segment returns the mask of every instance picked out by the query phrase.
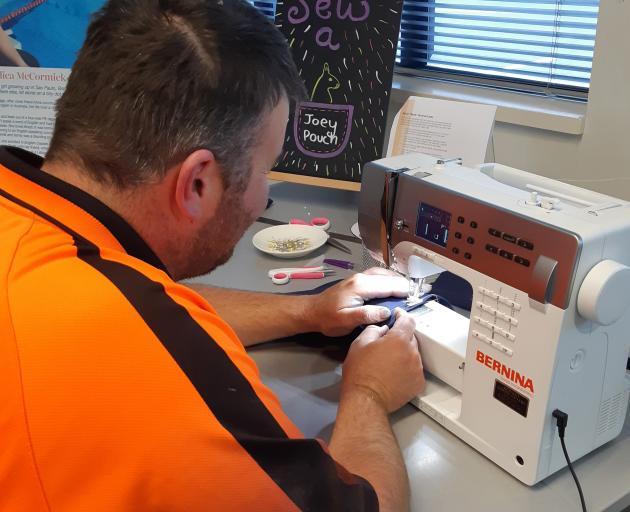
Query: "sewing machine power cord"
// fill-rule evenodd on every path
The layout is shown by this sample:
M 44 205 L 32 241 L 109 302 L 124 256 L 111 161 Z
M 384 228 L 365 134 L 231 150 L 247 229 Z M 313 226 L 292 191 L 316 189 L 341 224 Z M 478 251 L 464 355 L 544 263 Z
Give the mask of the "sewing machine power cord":
M 556 408 L 551 415 L 556 419 L 556 425 L 558 429 L 558 433 L 561 443 L 561 444 L 567 464 L 577 487 L 583 512 L 586 512 L 586 505 L 582 489 L 569 457 L 564 439 L 565 431 L 568 421 L 568 415 Z

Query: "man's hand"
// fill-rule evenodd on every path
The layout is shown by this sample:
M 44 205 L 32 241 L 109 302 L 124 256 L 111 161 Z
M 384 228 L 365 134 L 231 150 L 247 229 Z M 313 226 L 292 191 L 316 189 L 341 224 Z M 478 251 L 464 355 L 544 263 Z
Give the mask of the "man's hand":
M 388 413 L 395 411 L 423 390 L 425 383 L 421 359 L 417 341 L 414 335 L 415 320 L 401 310 L 396 309 L 397 319 L 392 328 L 372 326 L 367 327 L 359 337 L 352 343 L 343 367 L 342 396 L 357 393 L 364 393 L 380 403 Z
M 358 326 L 371 324 L 383 321 L 389 318 L 390 312 L 388 308 L 376 306 L 364 306 L 365 301 L 376 298 L 393 297 L 405 297 L 408 292 L 408 283 L 406 279 L 395 273 L 381 268 L 372 268 L 362 273 L 356 274 L 317 295 L 310 296 L 306 305 L 305 316 L 312 324 L 312 330 L 328 336 L 341 336 L 349 333 Z
M 316 295 L 289 295 L 249 292 L 209 287 L 205 285 L 193 284 L 188 285 L 207 300 L 219 314 L 236 332 L 245 346 L 308 332 L 319 332 L 329 336 L 339 336 L 350 333 L 357 326 L 370 324 L 386 320 L 390 315 L 389 309 L 376 306 L 364 306 L 365 301 L 370 299 L 394 296 L 403 297 L 408 294 L 408 284 L 406 279 L 385 269 L 373 268 L 361 274 L 357 274 Z
M 396 309 L 397 320 L 393 328 L 370 326 L 353 342 L 343 367 L 342 385 L 338 412 L 330 445 L 331 455 L 350 471 L 370 481 L 378 496 L 380 509 L 384 512 L 401 512 L 409 509 L 409 485 L 404 461 L 399 447 L 389 423 L 388 413 L 393 412 L 422 390 L 424 383 L 421 360 L 414 334 L 415 323 L 412 317 Z

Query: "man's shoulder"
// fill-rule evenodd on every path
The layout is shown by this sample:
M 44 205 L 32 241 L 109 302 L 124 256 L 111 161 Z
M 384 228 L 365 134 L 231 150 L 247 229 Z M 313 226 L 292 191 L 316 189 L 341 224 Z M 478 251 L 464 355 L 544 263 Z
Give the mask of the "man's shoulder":
M 212 307 L 193 290 L 173 281 L 167 273 L 122 251 L 91 246 L 86 250 L 71 237 L 47 224 L 35 221 L 32 226 L 21 226 L 23 234 L 15 245 L 9 266 L 5 269 L 8 303 L 16 330 L 24 323 L 28 323 L 31 331 L 38 326 L 44 334 L 55 331 L 76 335 L 95 330 L 121 336 L 131 331 L 151 337 L 170 334 L 173 329 L 180 337 L 197 329 L 205 332 L 217 341 L 237 341 L 235 334 L 216 314 Z

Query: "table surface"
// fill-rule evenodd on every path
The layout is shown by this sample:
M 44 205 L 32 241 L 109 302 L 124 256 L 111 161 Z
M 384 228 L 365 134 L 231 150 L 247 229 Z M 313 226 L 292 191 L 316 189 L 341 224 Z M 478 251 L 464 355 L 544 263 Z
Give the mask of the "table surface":
M 580 511 L 578 493 L 568 469 L 564 469 L 532 487 L 524 485 L 413 406 L 407 405 L 391 416 L 392 426 L 405 458 L 412 490 L 411 511 L 531 511 Z M 259 367 L 263 381 L 275 391 L 288 415 L 306 436 L 329 440 L 336 415 L 340 378 L 338 352 L 333 345 L 318 347 L 289 342 L 264 345 L 251 349 L 250 353 Z M 297 281 L 281 286 L 273 285 L 266 275 L 270 268 L 285 266 L 286 262 L 303 264 L 316 257 L 325 257 L 352 260 L 360 269 L 364 258 L 361 242 L 342 241 L 354 252 L 351 256 L 327 245 L 305 258 L 294 260 L 280 260 L 256 251 L 251 242 L 252 234 L 269 225 L 257 222 L 247 232 L 237 246 L 233 257 L 227 264 L 195 281 L 224 287 L 271 292 L 293 292 L 313 289 L 314 281 Z M 611 511 L 630 510 L 630 411 L 623 429 L 618 438 L 577 461 L 574 465 L 582 486 L 589 511 Z M 357 193 L 324 189 L 286 183 L 273 183 L 270 194 L 275 203 L 263 214 L 267 218 L 284 221 L 294 218 L 325 216 L 332 220 L 331 232 L 350 235 L 350 227 L 356 220 Z M 340 269 L 335 276 L 315 283 L 319 285 L 330 280 L 346 277 L 352 272 Z

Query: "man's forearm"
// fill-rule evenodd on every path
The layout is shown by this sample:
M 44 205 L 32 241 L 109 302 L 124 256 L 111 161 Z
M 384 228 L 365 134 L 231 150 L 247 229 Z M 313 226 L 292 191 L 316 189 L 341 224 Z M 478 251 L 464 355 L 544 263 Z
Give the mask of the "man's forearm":
M 330 446 L 331 455 L 349 471 L 362 477 L 369 481 L 377 493 L 381 512 L 403 512 L 409 509 L 409 484 L 406 470 L 400 449 L 392 431 L 385 408 L 368 392 L 358 391 L 342 396 Z
M 188 285 L 205 298 L 215 309 L 220 316 L 234 329 L 244 345 L 248 346 L 309 331 L 311 327 L 308 308 L 309 296 L 271 294 L 227 289 L 195 284 Z

